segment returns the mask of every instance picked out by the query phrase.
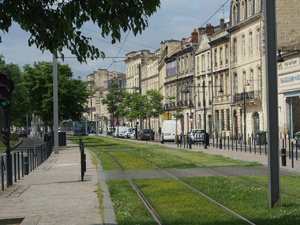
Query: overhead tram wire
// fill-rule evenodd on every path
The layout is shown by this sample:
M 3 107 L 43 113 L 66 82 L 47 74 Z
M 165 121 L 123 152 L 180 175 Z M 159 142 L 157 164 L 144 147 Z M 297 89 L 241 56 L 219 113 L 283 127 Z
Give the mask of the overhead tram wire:
M 130 43 L 138 45 L 149 48 L 156 50 L 159 49 L 151 46 L 146 45 L 136 42 L 128 40 L 126 41 L 129 43 Z M 97 34 L 99 33 L 95 31 L 90 29 L 84 28 L 81 29 L 92 32 Z M 107 43 L 111 45 L 114 45 L 109 42 L 106 42 L 98 38 L 94 38 L 101 41 L 105 43 Z M 131 52 L 131 51 L 123 49 L 126 51 Z M 122 38 L 121 40 L 123 40 Z
M 213 13 L 213 15 L 203 23 L 204 24 L 200 26 L 202 27 L 212 18 L 229 2 L 229 0 L 225 0 L 227 1 L 222 5 L 220 6 L 218 10 L 215 11 L 215 13 Z
M 113 63 L 114 65 L 115 61 L 115 58 L 118 57 L 118 56 L 124 45 L 130 33 L 130 30 L 129 30 L 125 39 L 122 44 L 122 45 L 119 50 L 116 56 L 113 60 L 109 67 L 106 69 L 109 70 Z
M 130 52 L 130 51 L 123 48 L 123 47 L 126 41 L 132 43 L 146 47 L 148 47 L 154 49 L 158 49 L 152 47 L 140 44 L 135 42 L 129 41 L 127 39 L 130 32 L 131 31 L 129 31 L 124 41 L 117 54 L 117 56 L 113 57 L 104 57 L 104 59 L 108 59 L 112 58 L 113 60 L 113 61 L 108 68 L 109 69 L 112 65 L 113 63 L 118 62 L 124 62 L 122 61 L 115 61 L 115 59 L 120 58 L 124 59 L 128 58 L 126 56 L 122 57 L 119 57 L 118 55 L 122 49 L 128 52 Z M 229 1 L 230 0 L 226 0 L 225 3 L 223 3 L 212 15 L 200 26 L 202 27 L 210 20 L 222 9 L 224 9 L 224 7 Z M 107 42 L 96 37 L 94 37 L 90 36 L 93 38 L 100 41 L 113 46 L 116 47 L 115 45 L 114 45 L 109 42 Z M 81 28 L 84 30 L 90 31 L 95 33 L 99 33 L 98 32 L 85 28 Z M 66 58 L 77 58 L 75 57 L 63 57 Z M 157 57 L 161 57 L 163 56 L 159 56 Z M 170 57 L 168 58 L 172 58 L 174 57 Z M 133 58 L 135 57 L 130 57 Z M 146 57 L 149 58 L 151 57 Z M 174 58 L 176 58 L 175 56 Z

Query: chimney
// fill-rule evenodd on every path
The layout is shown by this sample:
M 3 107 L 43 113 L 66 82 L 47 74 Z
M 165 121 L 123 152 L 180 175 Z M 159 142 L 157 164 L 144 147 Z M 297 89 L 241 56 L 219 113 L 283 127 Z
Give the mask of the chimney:
M 206 29 L 206 34 L 208 35 L 212 35 L 214 32 L 214 26 L 210 25 L 212 24 L 207 24 Z
M 204 27 L 199 27 L 198 30 L 199 34 L 201 35 L 205 34 L 205 32 L 206 28 Z
M 220 28 L 222 29 L 226 28 L 225 27 L 224 19 L 222 17 L 220 20 Z
M 198 42 L 198 33 L 194 27 L 192 34 L 191 32 L 191 41 L 194 43 Z

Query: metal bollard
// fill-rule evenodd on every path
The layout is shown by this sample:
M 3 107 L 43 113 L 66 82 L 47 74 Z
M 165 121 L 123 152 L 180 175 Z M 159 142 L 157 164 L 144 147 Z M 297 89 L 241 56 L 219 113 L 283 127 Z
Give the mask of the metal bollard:
M 189 149 L 192 149 L 192 139 L 190 137 L 188 141 L 189 143 Z
M 284 148 L 281 149 L 281 154 L 282 166 L 286 166 L 286 149 Z
M 29 163 L 28 156 L 24 156 L 24 174 L 27 175 L 29 174 Z
M 222 149 L 222 139 L 220 137 L 219 142 L 219 148 Z

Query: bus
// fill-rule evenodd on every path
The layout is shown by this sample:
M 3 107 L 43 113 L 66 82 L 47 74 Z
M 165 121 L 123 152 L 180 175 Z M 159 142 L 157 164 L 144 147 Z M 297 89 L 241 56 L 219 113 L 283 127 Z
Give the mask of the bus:
M 85 121 L 82 119 L 79 121 L 65 120 L 60 123 L 60 132 L 66 132 L 66 135 L 73 135 L 71 136 L 78 135 L 85 135 L 86 131 L 84 130 L 86 129 L 85 125 Z

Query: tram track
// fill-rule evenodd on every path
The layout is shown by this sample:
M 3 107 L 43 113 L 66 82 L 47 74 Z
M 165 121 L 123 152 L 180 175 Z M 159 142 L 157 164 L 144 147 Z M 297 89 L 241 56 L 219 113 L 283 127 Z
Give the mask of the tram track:
M 256 224 L 246 218 L 230 209 L 212 198 L 183 181 L 175 175 L 159 167 L 146 159 L 131 152 L 128 153 L 142 160 L 166 174 L 171 178 L 172 178 L 181 183 L 190 189 L 194 191 L 210 201 L 228 212 L 238 218 L 249 224 L 253 225 Z M 136 192 L 139 197 L 145 205 L 152 216 L 158 224 L 164 224 L 163 222 L 157 213 L 154 209 L 154 208 L 144 196 L 137 186 L 134 183 L 130 177 L 129 177 L 124 169 L 115 158 L 106 151 L 105 152 L 118 166 L 120 170 L 123 175 L 128 181 Z
M 157 224 L 162 225 L 164 224 L 162 220 L 159 216 L 157 212 L 156 212 L 154 208 L 145 197 L 139 189 L 132 180 L 127 174 L 124 169 L 114 157 L 107 152 L 104 152 L 116 163 L 120 170 L 123 175 L 131 185 L 133 189 L 134 189 L 138 196 L 146 207 L 147 209 L 150 213 L 154 219 L 157 223 Z

